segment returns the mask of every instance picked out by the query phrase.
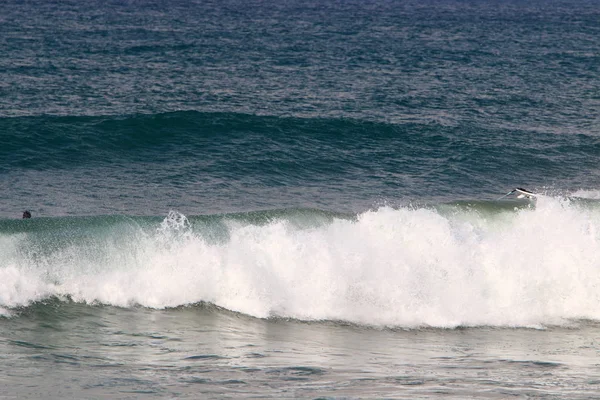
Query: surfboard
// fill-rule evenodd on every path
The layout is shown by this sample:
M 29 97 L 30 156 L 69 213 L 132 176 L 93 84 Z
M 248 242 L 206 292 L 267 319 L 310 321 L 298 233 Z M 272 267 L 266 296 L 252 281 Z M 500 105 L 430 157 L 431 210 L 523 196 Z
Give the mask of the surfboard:
M 519 195 L 517 195 L 517 198 L 525 198 L 523 197 L 531 198 L 535 198 L 536 196 L 537 195 L 525 189 L 521 188 L 515 188 L 514 191 L 519 193 Z
M 519 198 L 527 198 L 532 199 L 538 196 L 534 193 L 526 189 L 517 187 L 506 194 L 497 199 L 500 200 L 514 193 L 518 193 L 516 197 Z

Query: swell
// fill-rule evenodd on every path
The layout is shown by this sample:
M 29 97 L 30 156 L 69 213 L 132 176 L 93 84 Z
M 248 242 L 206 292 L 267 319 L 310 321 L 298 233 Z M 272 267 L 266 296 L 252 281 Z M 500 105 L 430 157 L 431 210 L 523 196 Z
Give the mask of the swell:
M 109 155 L 144 158 L 150 154 L 157 155 L 161 153 L 181 154 L 206 146 L 214 150 L 221 144 L 250 144 L 256 139 L 279 140 L 281 145 L 293 145 L 297 134 L 333 142 L 351 142 L 362 133 L 393 137 L 400 131 L 393 125 L 346 120 L 284 118 L 230 113 L 204 113 L 191 111 L 169 113 L 112 117 L 89 117 L 85 116 L 67 117 L 48 116 L 5 118 L 0 119 L 1 133 L 4 145 L 0 164 L 27 168 L 52 167 L 68 166 L 83 160 L 99 162 Z M 51 159 L 58 159 L 54 164 Z
M 278 151 L 286 151 L 286 147 L 309 147 L 316 144 L 344 149 L 355 149 L 383 151 L 387 144 L 402 144 L 407 152 L 417 154 L 427 151 L 430 158 L 438 157 L 440 149 L 447 151 L 459 161 L 467 157 L 475 150 L 482 151 L 514 147 L 523 151 L 537 152 L 578 150 L 578 155 L 598 155 L 600 148 L 597 139 L 581 135 L 536 134 L 536 144 L 529 144 L 531 136 L 499 129 L 490 129 L 506 138 L 490 138 L 487 131 L 471 129 L 467 126 L 458 128 L 430 123 L 403 122 L 389 123 L 338 118 L 305 118 L 266 116 L 232 113 L 212 113 L 189 111 L 167 113 L 101 117 L 79 116 L 47 116 L 0 118 L 0 138 L 4 144 L 0 152 L 0 165 L 15 166 L 26 168 L 65 167 L 84 161 L 97 162 L 104 160 L 107 155 L 144 158 L 149 155 L 180 154 L 206 147 L 212 151 L 222 144 L 239 144 L 252 147 L 253 141 L 264 140 L 260 147 L 274 145 Z
M 216 181 L 239 181 L 244 184 L 271 186 L 308 185 L 323 187 L 343 181 L 347 190 L 360 190 L 366 186 L 382 193 L 398 190 L 409 191 L 412 196 L 419 186 L 431 193 L 449 198 L 467 195 L 475 187 L 497 194 L 498 186 L 526 185 L 547 185 L 549 176 L 558 187 L 573 189 L 589 186 L 596 170 L 595 160 L 600 154 L 600 142 L 593 136 L 548 134 L 470 125 L 454 126 L 417 122 L 389 123 L 344 119 L 279 117 L 229 113 L 182 112 L 114 117 L 24 117 L 0 119 L 0 172 L 31 170 L 43 171 L 105 168 L 113 176 L 126 180 L 126 171 L 168 170 L 172 181 L 194 182 L 198 176 L 209 176 Z

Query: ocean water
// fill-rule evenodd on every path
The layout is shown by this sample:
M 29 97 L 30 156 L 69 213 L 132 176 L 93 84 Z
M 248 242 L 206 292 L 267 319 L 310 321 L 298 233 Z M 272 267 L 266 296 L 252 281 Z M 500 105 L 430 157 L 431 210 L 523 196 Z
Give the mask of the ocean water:
M 597 0 L 516 0 L 222 1 L 163 0 L 99 1 L 5 0 L 0 11 L 0 398 L 92 399 L 139 398 L 306 398 L 317 399 L 398 398 L 503 398 L 592 399 L 600 392 L 600 11 Z M 517 186 L 537 193 L 532 199 L 503 196 Z M 20 219 L 26 209 L 34 218 Z

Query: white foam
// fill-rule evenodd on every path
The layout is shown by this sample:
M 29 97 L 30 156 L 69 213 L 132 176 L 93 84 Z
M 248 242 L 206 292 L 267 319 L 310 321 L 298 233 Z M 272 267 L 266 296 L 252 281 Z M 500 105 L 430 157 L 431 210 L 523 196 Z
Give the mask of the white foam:
M 276 316 L 313 320 L 342 320 L 369 325 L 454 327 L 461 325 L 532 326 L 563 323 L 574 318 L 600 319 L 600 215 L 596 212 L 572 207 L 568 201 L 540 196 L 535 208 L 486 217 L 476 213 L 445 215 L 426 209 L 399 209 L 383 208 L 360 215 L 356 221 L 338 219 L 327 225 L 305 230 L 281 220 L 262 226 L 229 222 L 229 240 L 216 244 L 207 242 L 192 231 L 189 223 L 181 214 L 170 214 L 154 235 L 137 235 L 128 243 L 102 242 L 104 256 L 75 247 L 67 247 L 42 260 L 0 261 L 0 307 L 10 307 L 26 304 L 52 294 L 71 296 L 75 301 L 98 302 L 126 307 L 135 304 L 158 308 L 169 307 L 204 301 L 261 318 Z
M 581 189 L 572 193 L 571 196 L 580 198 L 596 200 L 600 199 L 600 190 L 587 190 Z

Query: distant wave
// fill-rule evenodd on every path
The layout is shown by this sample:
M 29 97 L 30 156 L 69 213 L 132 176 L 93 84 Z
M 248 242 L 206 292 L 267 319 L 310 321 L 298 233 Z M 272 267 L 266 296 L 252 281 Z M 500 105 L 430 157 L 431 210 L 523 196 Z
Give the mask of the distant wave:
M 0 166 L 31 168 L 60 168 L 79 163 L 100 163 L 114 157 L 122 157 L 126 160 L 137 160 L 167 155 L 178 155 L 185 156 L 196 150 L 203 151 L 207 148 L 220 154 L 220 145 L 231 150 L 231 144 L 244 145 L 244 152 L 253 151 L 258 145 L 261 149 L 278 143 L 265 143 L 265 138 L 291 146 L 300 137 L 328 142 L 332 145 L 339 143 L 352 146 L 366 134 L 382 137 L 391 137 L 408 132 L 407 127 L 362 121 L 331 119 L 306 119 L 286 117 L 259 116 L 233 113 L 206 113 L 190 111 L 124 116 L 91 117 L 85 116 L 48 116 L 0 118 L 0 139 L 4 142 L 0 154 Z
M 600 207 L 557 198 L 541 197 L 534 206 L 523 203 L 488 205 L 448 205 L 431 208 L 382 208 L 357 215 L 341 215 L 313 210 L 287 210 L 231 215 L 187 217 L 173 211 L 165 218 L 94 217 L 88 218 L 51 218 L 26 221 L 2 220 L 0 224 L 0 306 L 7 312 L 53 296 L 66 297 L 78 302 L 161 308 L 205 302 L 260 318 L 281 317 L 308 320 L 338 320 L 367 325 L 411 327 L 502 326 L 535 326 L 564 323 L 577 318 L 600 320 Z
M 25 170 L 48 171 L 86 168 L 93 171 L 103 169 L 100 181 L 109 173 L 125 183 L 151 169 L 154 177 L 167 170 L 169 182 L 196 182 L 199 176 L 210 177 L 216 186 L 221 181 L 264 187 L 288 187 L 312 185 L 329 188 L 343 181 L 338 190 L 359 190 L 359 197 L 376 196 L 391 198 L 399 191 L 412 198 L 426 191 L 432 197 L 451 199 L 472 195 L 474 186 L 480 192 L 496 193 L 508 185 L 540 186 L 548 182 L 563 188 L 590 186 L 594 176 L 583 171 L 593 171 L 600 149 L 597 139 L 591 136 L 530 133 L 493 128 L 485 129 L 469 126 L 444 126 L 433 123 L 389 123 L 344 119 L 279 117 L 242 114 L 183 111 L 159 114 L 95 117 L 32 117 L 0 118 L 0 173 Z

